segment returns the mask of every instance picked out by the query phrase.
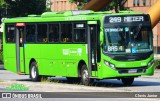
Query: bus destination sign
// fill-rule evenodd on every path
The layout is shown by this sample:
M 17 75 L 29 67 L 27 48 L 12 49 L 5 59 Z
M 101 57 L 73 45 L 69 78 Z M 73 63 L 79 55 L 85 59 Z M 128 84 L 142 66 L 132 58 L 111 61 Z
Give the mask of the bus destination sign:
M 147 16 L 141 16 L 143 15 L 139 16 L 114 16 L 106 17 L 105 19 L 105 23 L 124 23 L 137 22 L 142 22 L 147 21 Z

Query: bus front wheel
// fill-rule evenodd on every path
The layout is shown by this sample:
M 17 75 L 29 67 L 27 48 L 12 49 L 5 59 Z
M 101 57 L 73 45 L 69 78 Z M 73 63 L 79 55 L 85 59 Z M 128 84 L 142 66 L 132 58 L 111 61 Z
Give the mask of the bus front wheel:
M 121 78 L 122 83 L 126 86 L 131 86 L 134 81 L 134 77 L 129 77 L 131 78 Z
M 91 82 L 92 84 L 94 80 L 90 78 L 89 79 L 88 70 L 86 66 L 87 65 L 83 65 L 81 71 L 81 82 L 83 85 L 87 85 L 87 86 L 91 84 Z
M 38 72 L 37 63 L 36 62 L 32 62 L 31 64 L 30 71 L 30 76 L 32 81 L 40 81 L 41 79 L 41 77 Z

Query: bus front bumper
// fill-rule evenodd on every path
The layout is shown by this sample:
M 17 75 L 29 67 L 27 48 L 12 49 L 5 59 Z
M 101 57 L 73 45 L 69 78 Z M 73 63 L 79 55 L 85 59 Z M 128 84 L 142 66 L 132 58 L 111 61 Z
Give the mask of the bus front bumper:
M 136 77 L 146 75 L 150 76 L 154 74 L 154 65 L 153 63 L 150 67 L 146 68 L 135 68 L 127 69 L 129 68 L 125 69 L 117 69 L 119 68 L 114 69 L 104 66 L 107 67 L 102 69 L 103 72 L 100 73 L 102 73 L 101 77 L 98 77 L 102 79 L 107 78 L 115 78 L 130 77 Z

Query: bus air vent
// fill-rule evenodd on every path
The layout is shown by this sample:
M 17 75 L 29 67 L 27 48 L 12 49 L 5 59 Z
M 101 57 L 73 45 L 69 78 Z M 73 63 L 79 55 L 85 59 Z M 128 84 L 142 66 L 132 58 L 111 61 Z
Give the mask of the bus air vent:
M 114 12 L 110 11 L 106 11 L 102 12 L 94 12 L 94 14 L 112 14 Z
M 61 17 L 70 16 L 83 15 L 90 14 L 94 14 L 94 11 L 90 10 L 73 10 L 69 11 L 57 12 L 46 12 L 41 15 L 41 17 Z
M 131 11 L 127 10 L 129 11 L 125 10 L 127 11 L 123 10 L 125 11 L 119 11 L 119 13 L 131 13 L 129 14 L 133 13 L 136 14 L 134 13 L 140 14 L 137 12 Z
M 55 16 L 57 12 L 46 12 L 42 14 L 41 17 L 53 17 L 54 14 Z

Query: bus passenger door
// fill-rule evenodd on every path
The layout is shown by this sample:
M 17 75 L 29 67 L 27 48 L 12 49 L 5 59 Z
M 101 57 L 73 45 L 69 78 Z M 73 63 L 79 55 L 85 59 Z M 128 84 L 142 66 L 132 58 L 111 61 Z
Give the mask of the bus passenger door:
M 24 74 L 25 72 L 25 61 L 24 58 L 25 60 L 24 54 L 25 56 L 24 51 L 24 37 L 25 27 L 25 23 L 16 23 L 16 58 L 17 72 L 19 74 Z
M 88 70 L 89 72 L 89 77 L 96 77 L 98 76 L 97 71 L 97 62 L 99 61 L 100 55 L 100 43 L 99 38 L 100 40 L 99 35 L 100 37 L 99 32 L 99 26 L 98 28 L 99 24 L 98 26 L 97 21 L 88 21 L 88 49 L 89 57 L 88 55 L 89 64 L 88 62 L 89 66 Z

